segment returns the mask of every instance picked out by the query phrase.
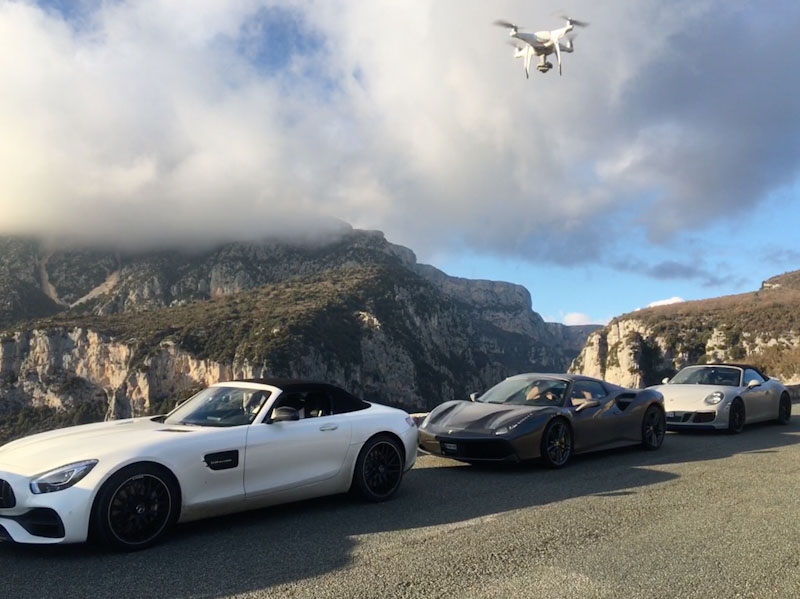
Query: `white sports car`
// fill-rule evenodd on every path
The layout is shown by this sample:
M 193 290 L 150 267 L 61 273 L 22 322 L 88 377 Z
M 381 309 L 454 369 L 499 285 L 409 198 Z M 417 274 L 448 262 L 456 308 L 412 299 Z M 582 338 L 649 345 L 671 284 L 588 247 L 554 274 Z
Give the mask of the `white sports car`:
M 671 379 L 664 379 L 664 384 L 652 388 L 663 394 L 665 403 L 667 428 L 673 430 L 702 428 L 713 429 L 725 429 L 732 433 L 740 433 L 746 424 L 771 420 L 787 425 L 791 419 L 792 405 L 787 389 L 777 380 L 765 376 L 755 367 L 742 364 L 707 364 L 687 367 L 680 371 Z
M 398 490 L 403 474 L 415 463 L 418 435 L 414 422 L 404 411 L 363 401 L 332 384 L 272 379 L 217 383 L 195 395 L 166 416 L 147 417 L 64 428 L 23 438 L 0 447 L 0 537 L 23 543 L 51 544 L 81 542 L 91 538 L 121 550 L 136 550 L 152 545 L 175 523 L 281 503 L 354 490 L 369 501 L 385 501 Z

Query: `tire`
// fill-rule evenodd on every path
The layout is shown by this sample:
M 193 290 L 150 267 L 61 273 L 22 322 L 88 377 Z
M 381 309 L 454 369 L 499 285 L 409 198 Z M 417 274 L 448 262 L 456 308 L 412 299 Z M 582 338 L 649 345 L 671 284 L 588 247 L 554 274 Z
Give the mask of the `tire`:
M 568 462 L 571 456 L 573 448 L 573 438 L 571 429 L 567 421 L 562 418 L 554 418 L 547 425 L 542 435 L 541 448 L 541 459 L 548 468 L 556 469 L 564 467 Z
M 744 428 L 745 419 L 746 415 L 745 410 L 745 406 L 740 398 L 735 398 L 730 407 L 728 430 L 727 428 L 729 434 L 738 434 L 742 432 Z
M 110 477 L 104 484 L 98 494 L 93 507 L 91 521 L 91 536 L 95 540 L 118 551 L 135 551 L 147 548 L 158 542 L 177 520 L 180 503 L 180 490 L 174 478 L 166 469 L 150 463 L 138 463 L 124 468 Z
M 787 425 L 791 422 L 792 408 L 792 403 L 788 394 L 783 392 L 780 398 L 778 412 L 777 423 L 783 425 Z
M 369 439 L 362 448 L 357 458 L 353 478 L 352 488 L 364 499 L 370 502 L 381 502 L 390 499 L 399 489 L 404 470 L 404 449 L 395 439 L 385 434 L 379 434 Z
M 645 412 L 642 423 L 642 445 L 645 450 L 656 450 L 660 448 L 664 441 L 666 430 L 666 421 L 664 412 L 657 405 L 650 405 Z

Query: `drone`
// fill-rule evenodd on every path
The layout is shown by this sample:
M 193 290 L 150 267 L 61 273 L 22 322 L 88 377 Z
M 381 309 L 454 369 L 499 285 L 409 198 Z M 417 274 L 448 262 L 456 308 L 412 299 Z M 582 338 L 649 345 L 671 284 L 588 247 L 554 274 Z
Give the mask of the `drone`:
M 588 23 L 577 20 L 565 15 L 560 16 L 568 23 L 560 29 L 538 31 L 534 33 L 521 32 L 521 27 L 503 20 L 497 20 L 493 24 L 510 29 L 509 35 L 523 43 L 510 42 L 515 48 L 514 58 L 524 58 L 524 66 L 526 78 L 529 78 L 529 74 L 531 59 L 534 55 L 539 56 L 540 60 L 537 69 L 543 74 L 548 72 L 554 65 L 547 60 L 547 56 L 556 53 L 559 75 L 562 74 L 561 56 L 562 52 L 572 53 L 574 49 L 574 37 L 571 33 L 575 27 L 588 27 Z

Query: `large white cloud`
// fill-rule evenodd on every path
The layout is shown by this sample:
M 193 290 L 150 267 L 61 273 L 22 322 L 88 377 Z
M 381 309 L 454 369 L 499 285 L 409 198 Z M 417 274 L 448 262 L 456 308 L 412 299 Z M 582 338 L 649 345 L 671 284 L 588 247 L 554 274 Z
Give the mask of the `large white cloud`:
M 470 2 L 458 0 L 297 2 L 147 0 L 85 4 L 69 16 L 25 2 L 0 3 L 0 36 L 7 51 L 0 53 L 0 206 L 2 231 L 94 236 L 132 243 L 193 238 L 203 240 L 303 231 L 326 216 L 385 231 L 393 238 L 424 252 L 469 242 L 474 248 L 566 263 L 598 260 L 615 251 L 614 234 L 636 225 L 656 241 L 686 227 L 703 227 L 708 216 L 721 210 L 731 218 L 757 203 L 770 191 L 793 180 L 800 155 L 798 129 L 791 77 L 776 80 L 771 58 L 800 50 L 789 28 L 797 24 L 798 7 L 771 8 L 772 17 L 751 20 L 752 6 L 710 0 L 573 2 L 576 16 L 593 22 L 576 40 L 576 53 L 565 56 L 564 75 L 535 73 L 527 81 L 501 30 L 489 24 L 501 16 L 534 28 L 560 26 L 545 8 L 526 2 Z M 761 63 L 755 72 L 728 57 L 734 31 L 748 39 L 746 62 Z M 770 31 L 772 43 L 752 42 L 763 31 Z M 742 138 L 761 131 L 761 141 Z M 750 124 L 742 115 L 759 115 Z

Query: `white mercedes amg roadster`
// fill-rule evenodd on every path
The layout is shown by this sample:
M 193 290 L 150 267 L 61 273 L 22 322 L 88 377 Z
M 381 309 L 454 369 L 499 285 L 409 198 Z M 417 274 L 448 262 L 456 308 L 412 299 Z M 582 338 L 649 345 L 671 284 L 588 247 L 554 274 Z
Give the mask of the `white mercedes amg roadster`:
M 82 542 L 90 538 L 122 550 L 137 550 L 154 544 L 174 523 L 352 490 L 370 501 L 385 501 L 399 489 L 403 474 L 415 464 L 418 435 L 414 422 L 404 411 L 363 401 L 330 384 L 272 379 L 218 383 L 198 393 L 165 416 L 147 417 L 71 427 L 25 437 L 0 447 L 0 537 L 17 542 L 45 544 Z
M 663 395 L 666 412 L 667 428 L 671 430 L 694 429 L 725 429 L 732 433 L 740 433 L 746 424 L 772 420 L 782 424 L 789 424 L 791 418 L 792 408 L 790 397 L 784 385 L 777 380 L 766 376 L 753 366 L 742 364 L 708 364 L 685 367 L 671 379 L 664 379 L 664 385 L 650 387 Z

